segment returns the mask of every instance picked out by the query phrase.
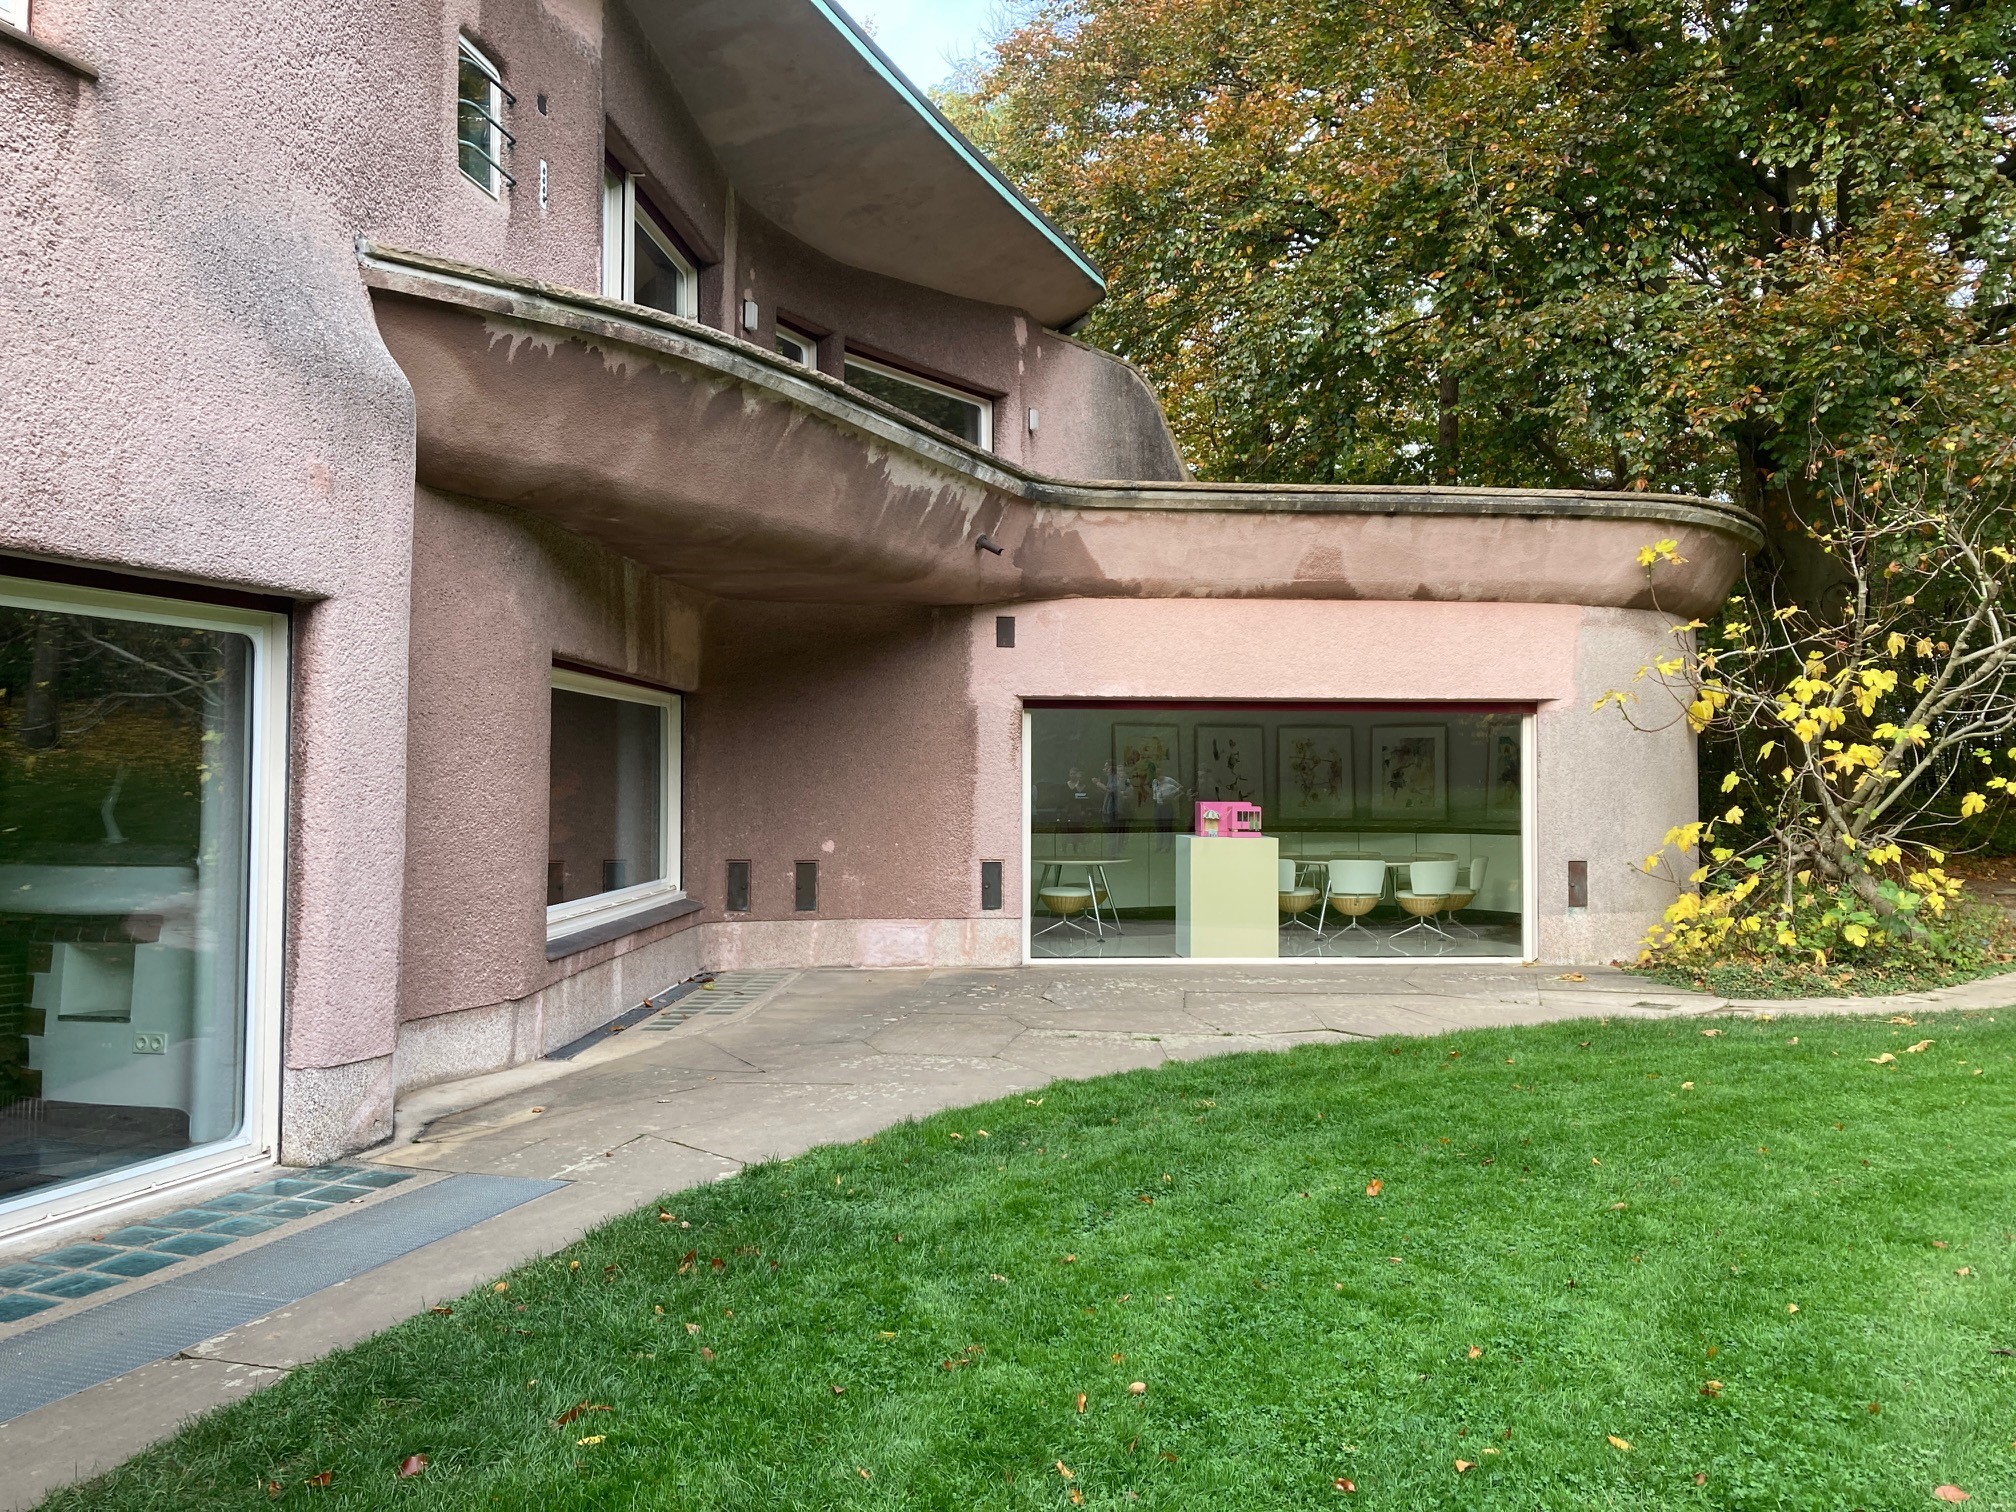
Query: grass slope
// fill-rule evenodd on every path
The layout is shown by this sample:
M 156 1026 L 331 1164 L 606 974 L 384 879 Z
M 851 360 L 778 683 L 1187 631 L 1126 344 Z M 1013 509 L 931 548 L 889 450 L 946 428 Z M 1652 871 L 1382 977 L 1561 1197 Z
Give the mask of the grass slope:
M 53 1498 L 65 1510 L 311 1505 L 329 1508 L 1023 1508 L 1088 1507 L 1891 1508 L 1932 1506 L 1935 1486 L 1957 1482 L 1980 1508 L 2016 1507 L 2016 1012 L 1897 1025 L 1866 1021 L 1584 1023 L 1221 1059 L 1049 1088 L 759 1169 L 614 1223 L 570 1249 L 208 1418 L 102 1481 Z M 394 1467 L 419 1452 L 429 1468 L 400 1482 Z

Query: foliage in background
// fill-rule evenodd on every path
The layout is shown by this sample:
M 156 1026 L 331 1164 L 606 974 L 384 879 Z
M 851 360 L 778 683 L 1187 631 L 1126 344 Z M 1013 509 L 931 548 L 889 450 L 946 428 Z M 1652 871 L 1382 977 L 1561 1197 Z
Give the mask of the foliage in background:
M 1775 570 L 1809 601 L 1838 583 L 1802 526 L 1827 512 L 1821 467 L 1877 438 L 1898 453 L 1951 460 L 1976 489 L 2003 497 L 2016 456 L 2016 369 L 2011 363 L 2016 7 L 1982 0 L 1726 4 L 1703 0 L 1528 0 L 1049 0 L 1029 5 L 985 66 L 944 97 L 949 111 L 1107 266 L 1113 290 L 1088 332 L 1143 366 L 1166 391 L 1179 436 L 1202 476 L 1249 480 L 1538 485 L 1692 491 L 1745 500 L 1767 520 Z

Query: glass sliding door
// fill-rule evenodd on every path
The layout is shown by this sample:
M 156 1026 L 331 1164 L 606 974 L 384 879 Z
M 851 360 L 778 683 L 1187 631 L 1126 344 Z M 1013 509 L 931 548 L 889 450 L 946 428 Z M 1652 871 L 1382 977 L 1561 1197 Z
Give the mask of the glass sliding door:
M 264 1110 L 253 1014 L 273 964 L 261 885 L 271 880 L 271 787 L 260 769 L 272 753 L 261 723 L 275 716 L 284 679 L 284 622 L 277 616 L 0 578 L 0 1227 L 27 1206 L 185 1156 L 254 1142 Z
M 1527 711 L 1513 706 L 1172 704 L 1053 705 L 1028 709 L 1030 955 L 1032 959 L 1167 958 L 1229 959 L 1522 958 L 1525 953 Z M 1243 804 L 1260 810 L 1255 834 L 1234 836 L 1245 825 Z

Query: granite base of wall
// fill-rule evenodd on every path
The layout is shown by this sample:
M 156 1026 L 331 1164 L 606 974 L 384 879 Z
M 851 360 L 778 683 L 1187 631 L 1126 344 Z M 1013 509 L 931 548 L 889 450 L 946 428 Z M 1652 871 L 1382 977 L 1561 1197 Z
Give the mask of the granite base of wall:
M 282 1082 L 280 1161 L 291 1166 L 315 1166 L 387 1140 L 393 1131 L 394 1057 L 380 1057 L 333 1067 L 285 1069 Z

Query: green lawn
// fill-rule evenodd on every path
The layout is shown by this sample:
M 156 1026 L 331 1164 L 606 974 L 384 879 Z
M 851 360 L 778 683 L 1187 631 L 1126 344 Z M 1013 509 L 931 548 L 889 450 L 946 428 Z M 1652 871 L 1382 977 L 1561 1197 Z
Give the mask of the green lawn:
M 2016 1502 L 2016 1010 L 1895 1025 L 1866 1020 L 1572 1024 L 1204 1061 L 1016 1096 L 754 1171 L 612 1224 L 578 1246 L 207 1419 L 103 1481 L 55 1498 L 57 1508 L 403 1507 L 828 1509 L 1110 1507 L 1219 1508 L 1916 1508 L 1954 1482 L 1982 1509 Z M 431 1460 L 416 1478 L 393 1478 L 411 1454 Z

